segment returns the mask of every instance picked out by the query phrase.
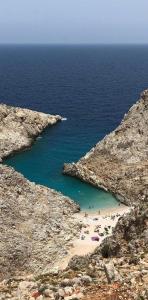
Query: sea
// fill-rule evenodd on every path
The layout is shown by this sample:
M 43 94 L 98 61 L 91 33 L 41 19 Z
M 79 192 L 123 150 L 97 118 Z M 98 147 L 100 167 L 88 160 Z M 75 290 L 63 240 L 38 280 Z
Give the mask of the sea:
M 118 206 L 118 203 L 114 196 L 83 182 L 78 179 L 62 175 L 63 164 L 66 162 L 76 162 L 98 142 L 107 134 L 113 130 L 118 126 L 124 115 L 135 101 L 137 100 L 141 92 L 148 87 L 148 45 L 0 45 L 0 102 L 5 103 L 9 105 L 36 110 L 51 114 L 60 114 L 65 120 L 52 127 L 45 130 L 41 136 L 37 139 L 32 148 L 28 150 L 6 159 L 5 163 L 13 167 L 24 175 L 25 177 L 34 182 L 57 190 L 79 203 L 82 210 L 93 210 Z

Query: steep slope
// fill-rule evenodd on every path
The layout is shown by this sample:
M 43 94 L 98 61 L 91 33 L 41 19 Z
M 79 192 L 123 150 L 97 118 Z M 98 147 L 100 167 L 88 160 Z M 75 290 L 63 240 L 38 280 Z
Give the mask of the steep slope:
M 141 95 L 140 100 L 134 105 L 131 108 L 124 118 L 120 125 L 113 132 L 108 135 L 100 142 L 88 153 L 81 159 L 77 163 L 67 164 L 64 165 L 64 173 L 68 175 L 75 176 L 98 187 L 100 187 L 111 192 L 116 195 L 118 199 L 127 204 L 133 204 L 139 202 L 144 201 L 148 192 L 148 90 L 145 90 Z
M 67 244 L 79 231 L 79 227 L 72 215 L 79 210 L 79 207 L 70 199 L 55 191 L 42 186 L 36 185 L 27 180 L 13 169 L 6 166 L 0 165 L 0 212 L 1 216 L 0 221 L 0 279 L 20 274 L 26 274 L 43 271 L 46 268 L 53 266 L 60 257 L 66 255 Z
M 143 255 L 145 253 L 147 253 L 148 245 L 148 196 L 144 202 L 137 207 L 131 210 L 131 212 L 124 217 L 120 218 L 115 228 L 114 228 L 112 236 L 103 241 L 101 248 L 96 249 L 96 253 L 101 251 L 103 257 L 127 257 L 130 262 L 137 263 Z
M 48 188 L 31 183 L 20 174 L 13 169 L 0 163 L 0 280 L 6 278 L 16 275 L 42 272 L 43 270 L 55 265 L 60 256 L 64 256 L 67 252 L 67 244 L 79 231 L 79 226 L 72 215 L 79 210 L 79 206 L 75 204 L 72 200 L 55 191 Z M 47 127 L 56 123 L 62 118 L 59 116 L 54 116 L 25 109 L 11 107 L 4 105 L 0 105 L 0 158 L 1 160 L 7 156 L 30 146 L 38 135 Z

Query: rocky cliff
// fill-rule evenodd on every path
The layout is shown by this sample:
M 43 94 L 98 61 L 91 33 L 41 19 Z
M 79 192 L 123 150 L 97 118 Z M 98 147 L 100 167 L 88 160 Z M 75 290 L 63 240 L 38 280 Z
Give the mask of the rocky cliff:
M 67 164 L 64 165 L 64 173 L 68 175 L 75 176 L 89 183 L 107 190 L 116 195 L 118 199 L 127 204 L 133 204 L 139 202 L 145 201 L 146 197 L 148 194 L 148 90 L 145 90 L 141 95 L 140 99 L 136 104 L 132 106 L 128 113 L 124 117 L 121 123 L 113 132 L 108 135 L 100 142 L 88 153 L 81 159 L 77 163 Z
M 148 247 L 148 89 L 142 93 L 139 101 L 134 105 L 130 109 L 117 129 L 108 135 L 100 142 L 88 153 L 76 163 L 68 164 L 64 164 L 64 173 L 68 175 L 75 176 L 98 187 L 100 187 L 111 192 L 118 197 L 119 200 L 129 205 L 133 205 L 132 211 L 127 215 L 120 218 L 115 228 L 111 237 L 105 239 L 100 247 L 96 248 L 95 252 L 88 257 L 73 257 L 69 264 L 70 269 L 77 270 L 84 270 L 91 273 L 90 266 L 93 271 L 93 275 L 99 283 L 99 286 L 91 287 L 85 299 L 148 299 L 148 293 L 147 289 L 148 279 L 148 255 L 147 251 Z M 113 285 L 111 291 L 111 285 L 106 286 L 105 281 L 106 279 L 110 285 L 113 282 L 120 283 L 120 287 Z
M 72 215 L 79 210 L 79 207 L 67 197 L 55 191 L 42 186 L 36 185 L 27 180 L 13 169 L 3 165 L 0 165 L 0 212 L 1 216 L 0 221 L 0 279 L 5 278 L 9 278 L 10 276 L 42 272 L 45 268 L 47 269 L 57 263 L 59 258 L 67 254 L 67 245 L 72 238 L 79 232 L 79 227 Z
M 0 163 L 0 255 L 0 279 L 8 278 L 14 275 L 36 273 L 40 272 L 56 264 L 58 259 L 67 253 L 67 245 L 72 238 L 79 232 L 79 226 L 72 216 L 79 208 L 73 201 L 59 193 L 48 188 L 31 183 L 20 174 L 13 169 Z M 0 105 L 0 158 L 1 160 L 7 156 L 30 146 L 35 139 L 47 126 L 51 126 L 62 118 L 59 116 L 54 116 L 25 109 L 11 107 L 4 105 Z
M 62 119 L 59 115 L 55 116 L 33 111 L 31 110 L 8 106 L 0 103 L 0 162 L 4 158 L 14 153 L 24 149 L 30 147 L 35 138 L 47 127 L 52 125 L 56 123 Z

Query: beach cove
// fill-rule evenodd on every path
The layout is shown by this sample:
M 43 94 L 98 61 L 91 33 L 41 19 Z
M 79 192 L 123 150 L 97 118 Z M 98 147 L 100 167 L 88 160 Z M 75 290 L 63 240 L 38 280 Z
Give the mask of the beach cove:
M 147 264 L 147 256 L 145 251 L 146 247 L 146 241 L 145 237 L 147 224 L 147 201 L 146 189 L 143 190 L 143 198 L 140 192 L 137 199 L 137 203 L 131 212 L 129 208 L 118 207 L 118 211 L 109 211 L 93 213 L 89 215 L 90 209 L 84 212 L 79 213 L 79 206 L 69 198 L 53 190 L 29 181 L 13 169 L 0 163 L 0 175 L 2 219 L 1 222 L 2 226 L 1 237 L 1 249 L 0 256 L 2 269 L 1 276 L 0 291 L 5 298 L 9 286 L 9 295 L 15 296 L 19 294 L 20 299 L 26 299 L 33 300 L 34 297 L 58 299 L 62 296 L 65 300 L 69 300 L 74 298 L 83 299 L 87 290 L 87 285 L 93 284 L 94 280 L 98 280 L 102 283 L 122 282 L 122 278 L 127 279 L 127 258 L 129 261 L 128 265 L 132 271 L 132 276 L 128 277 L 128 289 L 123 290 L 119 283 L 115 286 L 118 292 L 120 287 L 124 295 L 128 293 L 135 296 L 135 287 L 138 294 L 144 291 L 144 295 L 146 295 L 147 275 L 145 268 L 138 276 L 138 285 L 135 281 L 134 270 L 139 271 L 140 268 Z M 51 126 L 61 120 L 61 116 L 54 116 L 28 110 L 1 105 L 0 109 L 1 113 L 1 135 L 2 139 L 0 155 L 2 161 L 6 156 L 30 147 L 36 138 L 46 127 Z M 135 118 L 140 120 L 140 126 L 143 127 L 143 120 L 139 111 L 145 116 L 148 92 L 147 90 L 142 93 L 139 101 L 130 110 L 122 126 L 126 126 L 126 121 L 132 122 L 133 110 Z M 135 267 L 130 265 L 133 259 L 137 261 L 139 253 L 141 257 L 140 263 Z M 128 238 L 133 242 L 132 248 L 129 248 Z M 71 274 L 71 271 L 73 275 L 72 280 L 64 277 Z M 14 280 L 18 280 L 18 287 L 13 285 Z M 13 263 L 10 264 L 10 257 L 14 254 Z M 115 285 L 109 286 L 110 292 L 112 292 Z M 133 258 L 133 248 L 138 251 Z M 12 287 L 10 287 L 10 280 L 5 280 L 11 276 Z M 147 177 L 143 176 L 143 187 Z M 87 160 L 90 156 L 90 154 L 85 156 Z M 49 283 L 55 281 L 52 287 Z M 140 279 L 142 275 L 142 285 L 142 289 Z M 111 258 L 112 254 L 117 257 Z M 107 138 L 111 138 L 109 134 Z M 141 139 L 143 142 L 143 134 Z M 141 153 L 145 155 L 145 151 Z M 44 283 L 48 282 L 48 286 Z M 59 279 L 61 282 L 59 286 Z
M 82 211 L 77 214 L 75 214 L 75 216 L 78 221 L 82 226 L 82 228 L 80 232 L 78 237 L 71 241 L 70 242 L 68 246 L 69 248 L 67 255 L 64 259 L 60 259 L 60 260 L 57 264 L 58 268 L 61 269 L 65 269 L 68 265 L 69 262 L 72 257 L 76 255 L 83 256 L 93 253 L 96 247 L 100 246 L 104 239 L 112 235 L 112 233 L 119 219 L 120 218 L 124 216 L 131 211 L 131 208 L 120 204 L 118 208 L 103 209 L 100 211 L 92 212 L 88 211 L 86 212 Z
M 85 207 L 85 212 L 82 208 L 78 214 L 79 207 L 71 200 L 53 190 L 49 190 L 52 196 L 50 197 L 55 197 L 55 203 L 52 204 L 50 199 L 48 205 L 49 207 L 54 204 L 53 209 L 57 205 L 59 206 L 56 210 L 59 218 L 59 214 L 58 209 L 60 209 L 60 204 L 56 203 L 58 196 L 63 202 L 63 211 L 60 212 L 64 216 L 68 215 L 68 213 L 72 213 L 71 220 L 67 221 L 72 230 L 68 232 L 64 231 L 64 235 L 62 238 L 61 242 L 64 247 L 62 254 L 62 259 L 58 263 L 58 257 L 61 257 L 60 251 L 54 263 L 55 268 L 57 264 L 58 269 L 65 269 L 73 256 L 78 255 L 84 256 L 93 252 L 97 246 L 99 246 L 106 237 L 110 236 L 119 218 L 130 210 L 129 208 L 122 205 L 118 202 L 118 207 L 114 207 L 106 209 L 100 209 L 100 205 L 95 207 L 90 194 L 90 205 Z M 1 161 L 13 154 L 12 160 L 19 155 L 18 152 L 28 153 L 31 151 L 30 147 L 35 147 L 36 144 L 36 139 L 46 127 L 51 127 L 56 124 L 61 123 L 62 119 L 59 115 L 54 116 L 29 110 L 2 105 L 0 106 L 1 122 L 1 148 L 0 157 Z M 21 179 L 22 174 L 13 175 L 13 169 L 2 167 L 1 165 L 1 174 L 4 179 L 3 183 L 5 191 L 11 191 L 11 184 L 13 185 L 13 176 L 15 176 L 15 186 L 16 192 L 22 189 L 24 184 L 22 182 L 27 179 Z M 43 189 L 43 195 L 46 188 L 42 186 L 38 188 L 37 202 L 39 201 L 41 192 Z M 22 196 L 26 191 L 18 192 L 21 196 L 19 207 L 22 214 L 21 203 L 23 199 Z M 29 187 L 33 191 L 35 184 L 28 181 Z M 7 176 L 11 178 L 12 183 L 9 183 L 7 188 Z M 57 234 L 61 231 L 57 229 L 61 226 L 58 224 L 55 230 Z M 52 217 L 52 222 L 57 222 L 56 217 Z M 41 205 L 43 207 L 45 201 L 44 196 Z M 17 211 L 17 207 L 15 208 L 12 203 L 11 208 Z M 15 191 L 11 192 L 11 196 L 14 197 Z M 25 214 L 30 206 L 25 208 Z M 28 202 L 31 197 L 26 196 Z M 33 198 L 31 205 L 35 205 Z M 107 195 L 109 193 L 101 191 L 103 193 Z M 29 220 L 33 223 L 33 217 Z M 47 263 L 45 270 L 49 268 Z M 67 211 L 67 207 L 67 200 L 69 207 Z M 59 236 L 56 242 L 60 241 Z M 20 221 L 17 217 L 16 222 Z M 27 230 L 27 222 L 25 226 Z M 64 222 L 63 226 L 67 226 Z M 42 217 L 40 222 L 43 222 Z

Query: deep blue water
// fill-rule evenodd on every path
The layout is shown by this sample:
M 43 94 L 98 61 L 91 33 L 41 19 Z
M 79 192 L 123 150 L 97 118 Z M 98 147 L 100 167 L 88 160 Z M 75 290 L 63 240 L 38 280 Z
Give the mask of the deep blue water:
M 10 46 L 0 46 L 0 102 L 53 114 L 60 114 L 68 120 L 58 124 L 54 127 L 48 129 L 43 133 L 42 138 L 37 140 L 31 150 L 18 154 L 11 158 L 7 159 L 7 164 L 11 165 L 23 173 L 26 177 L 35 182 L 46 185 L 62 192 L 79 202 L 82 208 L 86 209 L 90 205 L 99 208 L 117 205 L 116 201 L 111 195 L 79 181 L 79 180 L 61 175 L 62 167 L 64 162 L 76 161 L 109 132 L 113 130 L 120 122 L 124 114 L 135 101 L 138 97 L 140 92 L 148 86 L 148 46 L 125 45 L 121 46 L 40 46 Z

